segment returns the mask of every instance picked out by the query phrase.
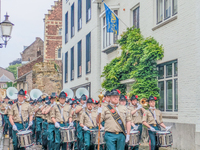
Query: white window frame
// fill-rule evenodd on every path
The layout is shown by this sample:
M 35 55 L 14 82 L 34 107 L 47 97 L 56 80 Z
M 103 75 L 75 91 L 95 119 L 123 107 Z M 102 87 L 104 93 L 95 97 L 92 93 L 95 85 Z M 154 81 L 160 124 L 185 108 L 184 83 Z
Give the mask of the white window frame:
M 166 20 L 167 20 L 172 17 L 178 13 L 178 9 L 177 7 L 177 11 L 175 14 L 173 11 L 174 8 L 173 3 L 175 0 L 156 0 L 156 23 L 158 24 L 165 21 Z M 169 1 L 169 9 L 171 9 L 167 12 L 170 14 L 166 15 L 165 5 L 166 7 L 165 3 L 166 5 L 166 1 Z M 162 2 L 161 7 L 158 7 L 160 3 L 161 2 Z M 160 8 L 160 12 L 162 13 L 158 14 L 159 13 L 158 9 L 159 10 L 158 8 Z M 161 14 L 160 20 L 158 16 L 160 15 Z
M 162 64 L 164 65 L 160 64 L 159 64 L 158 68 L 160 66 L 164 66 L 164 78 L 160 79 L 158 77 L 158 83 L 163 81 L 164 83 L 164 110 L 162 110 L 160 111 L 166 112 L 177 112 L 178 110 L 176 111 L 175 108 L 175 80 L 178 80 L 178 72 L 176 76 L 174 73 L 175 73 L 174 69 L 175 69 L 174 65 L 176 62 L 178 66 L 178 61 L 173 61 L 172 64 L 172 75 L 171 77 L 167 77 L 167 72 L 166 68 L 168 64 L 169 64 L 171 63 Z M 170 80 L 172 81 L 172 110 L 167 110 L 167 81 L 171 81 Z

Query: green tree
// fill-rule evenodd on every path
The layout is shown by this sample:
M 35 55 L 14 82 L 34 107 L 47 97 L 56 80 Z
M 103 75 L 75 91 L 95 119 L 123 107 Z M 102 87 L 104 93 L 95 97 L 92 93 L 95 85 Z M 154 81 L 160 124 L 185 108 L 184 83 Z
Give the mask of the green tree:
M 21 66 L 21 64 L 14 64 L 16 65 L 12 65 L 5 69 L 13 73 L 16 80 L 17 76 L 17 67 Z
M 131 89 L 130 95 L 134 94 L 139 96 L 139 98 L 147 98 L 151 95 L 159 97 L 159 89 L 157 86 L 157 79 L 158 75 L 157 66 L 157 60 L 163 59 L 163 47 L 159 45 L 159 44 L 155 39 L 151 37 L 145 38 L 141 35 L 140 29 L 137 29 L 133 27 L 132 28 L 128 28 L 126 32 L 121 35 L 121 39 L 117 41 L 121 47 L 122 51 L 121 56 L 112 60 L 110 63 L 105 66 L 102 75 L 105 79 L 102 84 L 102 87 L 108 90 L 115 88 L 119 89 L 124 95 L 126 91 L 126 86 L 121 84 L 120 85 L 120 81 L 133 78 L 136 79 L 132 86 L 132 91 Z

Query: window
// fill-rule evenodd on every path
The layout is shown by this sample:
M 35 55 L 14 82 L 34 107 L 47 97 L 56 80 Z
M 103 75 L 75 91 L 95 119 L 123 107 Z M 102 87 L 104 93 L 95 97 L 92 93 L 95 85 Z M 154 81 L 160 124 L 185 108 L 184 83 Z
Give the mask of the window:
M 118 35 L 113 32 L 114 33 L 108 32 L 107 31 L 107 30 L 106 15 L 105 17 L 104 15 L 103 20 L 103 49 L 104 49 L 112 45 L 112 44 L 116 44 L 118 39 Z M 114 10 L 114 12 L 117 16 L 118 14 L 118 10 Z
M 68 11 L 65 15 L 65 43 L 69 42 L 68 41 Z
M 157 23 L 159 23 L 169 18 L 178 13 L 177 8 L 177 0 L 157 0 Z
M 60 35 L 61 37 L 62 33 L 62 29 L 61 27 L 58 31 L 58 35 Z
M 176 60 L 167 63 L 158 65 L 158 75 L 159 73 L 158 80 L 158 84 L 160 96 L 161 97 L 158 103 L 159 105 L 159 109 L 162 111 L 168 111 L 173 112 L 178 111 L 178 63 Z
M 68 52 L 66 52 L 65 55 L 65 83 L 69 82 L 68 81 Z
M 135 28 L 139 28 L 139 13 L 140 7 L 137 7 L 137 8 L 133 10 L 133 25 Z
M 74 36 L 75 32 L 74 19 L 74 2 L 71 7 L 71 38 Z
M 74 80 L 74 47 L 72 47 L 71 50 L 71 80 Z
M 57 52 L 57 58 L 61 58 L 61 48 L 59 48 Z
M 78 0 L 78 32 L 82 27 L 82 0 Z
M 178 12 L 177 7 L 177 0 L 173 0 L 172 3 L 172 8 L 173 6 L 172 10 L 173 8 L 172 13 L 173 15 L 177 14 L 177 10 Z
M 82 73 L 82 41 L 79 41 L 77 46 L 78 50 L 77 48 L 78 57 L 77 62 L 78 66 L 77 70 L 78 68 L 77 72 L 78 70 L 78 77 L 81 77 Z
M 86 37 L 86 74 L 91 72 L 91 33 L 89 33 Z
M 91 18 L 91 0 L 86 0 L 86 24 Z

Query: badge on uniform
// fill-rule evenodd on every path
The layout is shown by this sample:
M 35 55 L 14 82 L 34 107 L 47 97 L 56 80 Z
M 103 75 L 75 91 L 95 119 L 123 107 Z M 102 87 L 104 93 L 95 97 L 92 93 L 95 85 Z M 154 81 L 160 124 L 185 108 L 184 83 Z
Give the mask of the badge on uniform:
M 115 110 L 113 109 L 109 110 L 113 113 L 115 113 Z
M 122 122 L 120 118 L 118 121 L 119 124 L 122 124 Z

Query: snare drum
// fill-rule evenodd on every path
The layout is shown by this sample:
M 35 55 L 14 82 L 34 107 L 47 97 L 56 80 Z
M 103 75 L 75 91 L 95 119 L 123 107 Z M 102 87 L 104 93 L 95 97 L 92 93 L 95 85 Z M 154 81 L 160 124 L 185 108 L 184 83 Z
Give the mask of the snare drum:
M 29 147 L 33 145 L 32 131 L 30 130 L 23 130 L 17 133 L 18 141 L 20 147 Z
M 167 147 L 172 145 L 173 144 L 173 140 L 172 133 L 168 131 L 159 131 L 156 133 L 157 139 L 157 145 L 160 147 Z
M 141 132 L 132 130 L 130 131 L 130 135 L 129 144 L 127 145 L 131 146 L 135 146 L 139 145 L 139 137 L 140 133 Z
M 76 141 L 77 139 L 75 132 L 75 129 L 74 128 L 62 127 L 60 128 L 61 138 L 61 142 L 65 143 L 72 142 Z
M 98 129 L 93 129 L 95 130 L 91 130 L 91 144 L 98 145 Z M 103 130 L 101 131 L 100 132 L 100 143 L 99 141 L 100 145 L 105 144 L 104 136 L 105 132 Z

